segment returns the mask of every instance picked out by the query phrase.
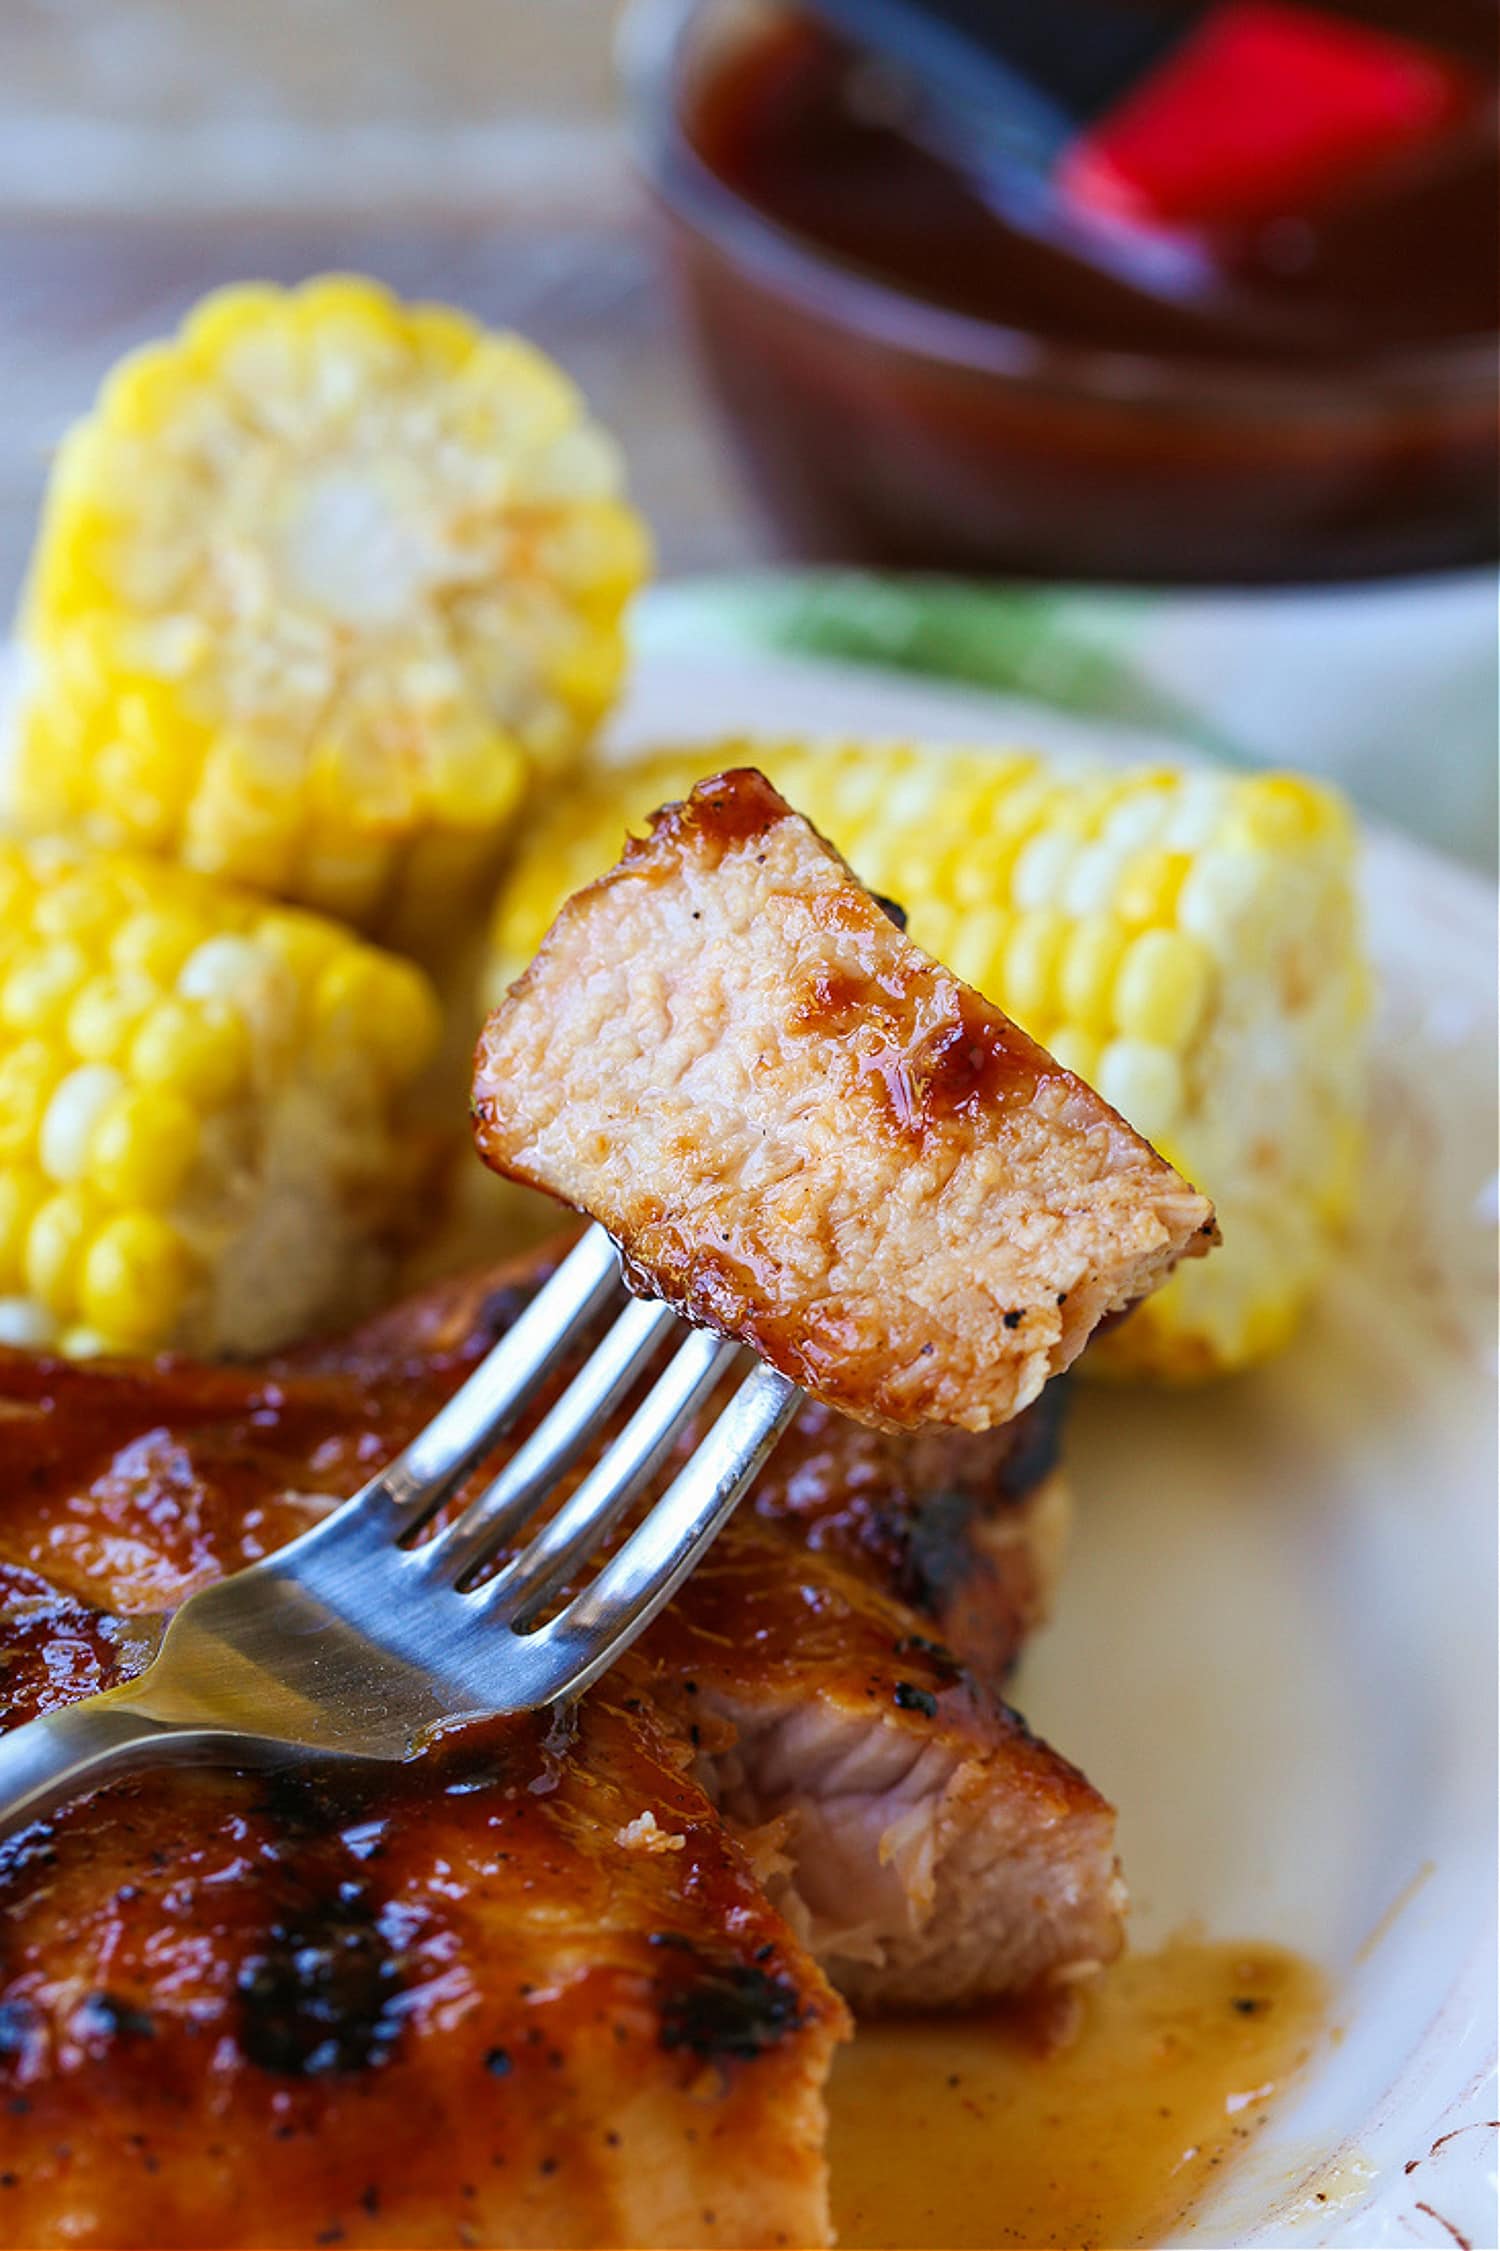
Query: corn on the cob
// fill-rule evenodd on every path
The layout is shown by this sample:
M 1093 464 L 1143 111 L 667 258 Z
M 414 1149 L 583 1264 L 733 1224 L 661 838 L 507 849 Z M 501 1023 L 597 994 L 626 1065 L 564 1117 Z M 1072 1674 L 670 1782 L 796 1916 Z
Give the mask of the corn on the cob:
M 25 827 L 153 852 L 321 909 L 418 951 L 435 947 L 475 886 L 487 882 L 529 779 L 563 770 L 613 697 L 623 667 L 622 608 L 648 568 L 647 535 L 623 499 L 620 455 L 559 369 L 519 337 L 489 333 L 451 308 L 402 304 L 368 281 L 329 277 L 293 290 L 235 287 L 204 299 L 174 339 L 137 352 L 110 375 L 91 414 L 67 435 L 54 470 L 21 624 L 31 672 L 14 772 L 14 809 Z
M 905 904 L 913 937 L 1004 1008 L 1101 1093 L 1217 1203 L 1224 1244 L 1211 1260 L 1190 1263 L 1087 1356 L 1094 1366 L 1185 1378 L 1236 1368 L 1268 1354 L 1287 1339 L 1328 1258 L 1357 1171 L 1366 977 L 1356 919 L 1352 822 L 1333 792 L 1294 777 L 1106 771 L 1064 777 L 1033 755 L 736 739 L 595 770 L 539 818 L 507 875 L 496 914 L 492 974 L 496 989 L 525 965 L 564 895 L 614 861 L 625 826 L 722 767 L 754 763 L 842 850 L 865 883 Z
M 336 1311 L 367 1281 L 417 1148 L 404 1123 L 403 1099 L 438 1037 L 438 1002 L 423 972 L 323 919 L 149 860 L 43 840 L 0 845 L 0 1342 L 81 1353 L 182 1347 L 205 1352 L 268 1350 Z

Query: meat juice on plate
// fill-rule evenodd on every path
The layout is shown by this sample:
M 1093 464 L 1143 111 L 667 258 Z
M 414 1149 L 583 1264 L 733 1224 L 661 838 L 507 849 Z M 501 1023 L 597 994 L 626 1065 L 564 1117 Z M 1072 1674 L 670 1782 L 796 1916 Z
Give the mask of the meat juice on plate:
M 1074 2036 L 1049 2050 L 1026 2021 L 984 2016 L 866 2024 L 836 2064 L 832 2082 L 830 2150 L 836 2239 L 850 2251 L 929 2245 L 960 2247 L 1126 2245 L 1159 2242 L 1227 2166 L 1252 2143 L 1283 2089 L 1309 2061 L 1323 2036 L 1327 1997 L 1321 1974 L 1295 1954 L 1270 1945 L 1183 1939 L 1125 1959 L 1077 1993 Z

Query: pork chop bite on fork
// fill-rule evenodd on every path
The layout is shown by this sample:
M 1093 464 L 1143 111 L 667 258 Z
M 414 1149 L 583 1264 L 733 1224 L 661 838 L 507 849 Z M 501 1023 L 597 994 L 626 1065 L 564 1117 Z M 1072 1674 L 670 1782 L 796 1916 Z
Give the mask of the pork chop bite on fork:
M 473 1103 L 477 1142 L 491 1167 L 590 1213 L 618 1240 L 633 1280 L 699 1324 L 740 1339 L 817 1399 L 877 1428 L 910 1429 L 932 1422 L 980 1431 L 1010 1418 L 1076 1357 L 1101 1319 L 1130 1305 L 1217 1238 L 1212 1206 L 1091 1090 L 978 994 L 914 945 L 825 840 L 753 769 L 702 781 L 685 802 L 663 808 L 611 872 L 566 902 L 531 965 L 490 1018 L 479 1045 Z

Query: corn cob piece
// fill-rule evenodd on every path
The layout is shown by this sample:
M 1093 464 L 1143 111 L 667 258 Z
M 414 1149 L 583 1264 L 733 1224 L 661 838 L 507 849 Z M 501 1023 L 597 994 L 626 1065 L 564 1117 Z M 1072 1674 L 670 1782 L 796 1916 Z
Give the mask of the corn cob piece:
M 438 1001 L 422 971 L 321 918 L 150 860 L 40 840 L 0 844 L 0 1343 L 73 1352 L 145 1352 L 171 1346 L 207 1353 L 266 1351 L 340 1311 L 378 1278 L 382 1236 L 418 1156 L 402 1105 L 439 1037 Z
M 560 371 L 520 337 L 488 333 L 456 310 L 400 302 L 368 281 L 330 276 L 295 290 L 236 286 L 203 300 L 175 338 L 135 353 L 110 375 L 91 414 L 67 436 L 55 467 L 21 621 L 30 672 L 12 788 L 21 825 L 153 852 L 315 907 L 422 952 L 438 949 L 466 900 L 481 902 L 528 781 L 564 770 L 614 696 L 625 658 L 620 616 L 649 564 L 646 532 L 623 498 L 619 452 Z
M 1367 975 L 1357 927 L 1352 822 L 1336 794 L 1295 777 L 1101 771 L 1066 777 L 1034 756 L 963 750 L 735 739 L 596 768 L 539 818 L 505 877 L 493 926 L 492 996 L 526 964 L 563 897 L 616 858 L 624 829 L 710 772 L 753 763 L 841 849 L 864 882 L 907 907 L 912 935 L 1087 1079 L 1216 1203 L 1224 1237 L 1216 1257 L 1187 1266 L 1086 1356 L 1093 1367 L 1183 1380 L 1237 1368 L 1269 1354 L 1288 1339 L 1329 1258 L 1357 1173 Z

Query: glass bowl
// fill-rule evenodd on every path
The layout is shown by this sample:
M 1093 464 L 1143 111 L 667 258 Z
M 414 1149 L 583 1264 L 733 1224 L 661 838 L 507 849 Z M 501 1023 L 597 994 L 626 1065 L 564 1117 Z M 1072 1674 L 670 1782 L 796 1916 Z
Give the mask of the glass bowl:
M 639 152 L 695 347 L 757 499 L 781 548 L 801 558 L 891 566 L 1156 584 L 1297 582 L 1428 571 L 1487 562 L 1498 552 L 1496 340 L 1482 337 L 1320 366 L 1169 356 L 1071 345 L 924 301 L 789 232 L 729 187 L 697 152 L 686 123 L 697 91 L 767 26 L 772 0 L 634 0 L 621 24 L 620 51 Z

